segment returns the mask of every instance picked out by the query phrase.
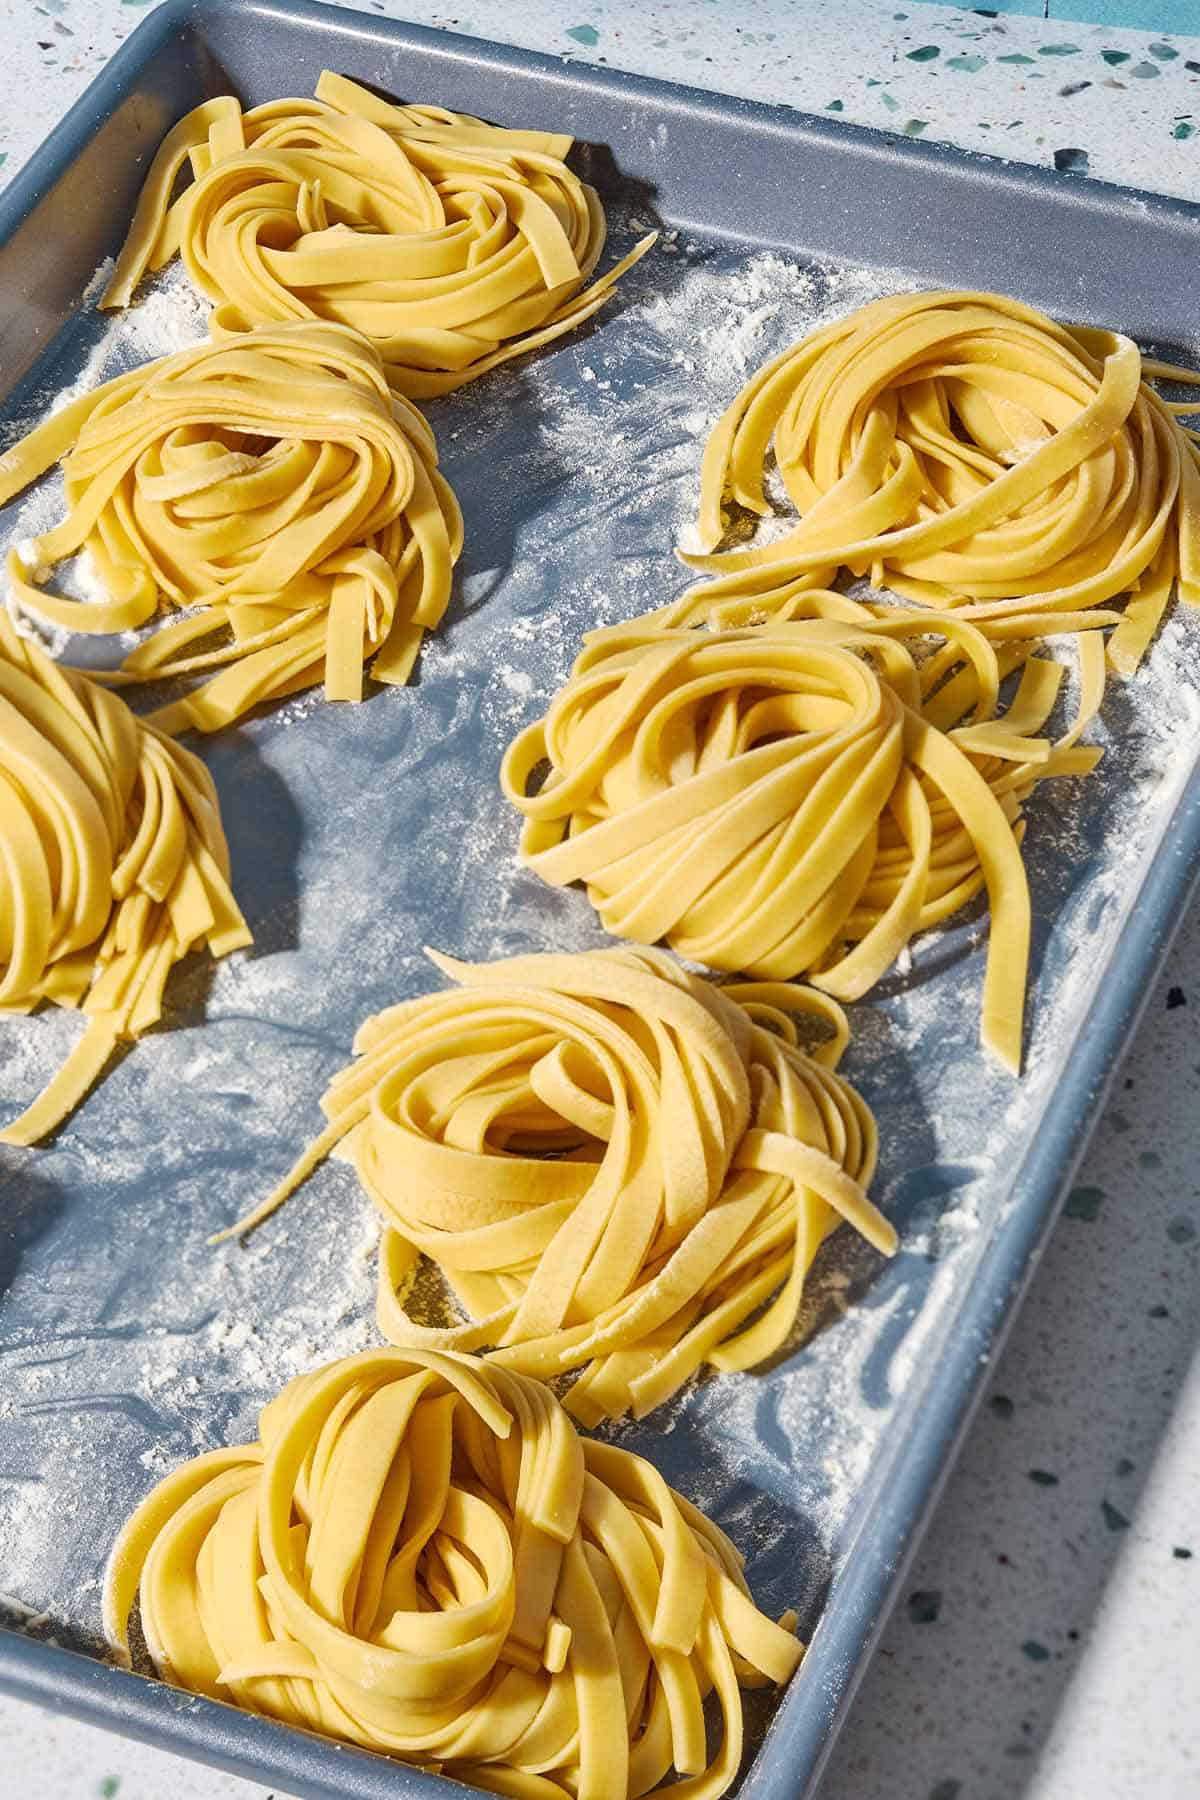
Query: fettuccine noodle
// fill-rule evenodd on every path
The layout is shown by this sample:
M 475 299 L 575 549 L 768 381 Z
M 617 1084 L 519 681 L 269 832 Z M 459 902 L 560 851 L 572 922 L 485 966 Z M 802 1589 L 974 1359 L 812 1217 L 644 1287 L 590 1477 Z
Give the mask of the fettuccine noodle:
M 787 1682 L 803 1655 L 791 1612 L 775 1623 L 754 1606 L 735 1545 L 642 1459 L 614 1446 L 582 1441 L 547 1387 L 464 1355 L 385 1348 L 331 1363 L 290 1383 L 260 1414 L 260 1442 L 199 1456 L 165 1479 L 134 1512 L 113 1550 L 104 1589 L 105 1632 L 118 1660 L 130 1666 L 128 1620 L 136 1597 L 147 1647 L 160 1676 L 176 1686 L 388 1754 L 516 1800 L 622 1800 L 663 1791 L 687 1800 L 719 1800 L 737 1775 L 744 1741 L 740 1688 Z M 715 1693 L 721 1727 L 710 1755 L 703 1702 Z
M 812 334 L 765 365 L 738 394 L 712 432 L 705 451 L 698 525 L 701 553 L 680 552 L 685 563 L 719 577 L 707 591 L 710 606 L 754 599 L 761 615 L 772 614 L 781 587 L 804 577 L 825 588 L 842 568 L 936 610 L 954 609 L 996 640 L 1112 622 L 1090 611 L 1133 591 L 1108 650 L 1113 667 L 1127 673 L 1137 666 L 1176 586 L 1183 600 L 1200 604 L 1200 436 L 1174 416 L 1198 411 L 1197 401 L 1164 401 L 1142 377 L 1200 384 L 1197 372 L 1142 359 L 1134 342 L 1116 332 L 1061 325 L 1031 307 L 997 294 L 950 291 L 885 297 Z M 800 518 L 793 529 L 767 543 L 717 552 L 726 531 L 725 498 L 760 516 L 772 511 L 764 489 L 765 461 L 771 447 L 781 483 Z
M 203 943 L 215 958 L 252 941 L 228 886 L 229 860 L 212 779 L 198 759 L 132 715 L 122 700 L 54 664 L 38 648 L 18 637 L 6 615 L 0 611 L 0 1012 L 27 1013 L 44 1000 L 84 1009 L 89 1025 L 62 1068 L 28 1109 L 0 1134 L 1 1141 L 28 1146 L 47 1135 L 80 1103 L 122 1039 L 134 1039 L 160 1019 L 165 982 L 175 962 Z
M 874 1120 L 856 1091 L 833 1071 L 848 1035 L 840 1008 L 819 994 L 773 982 L 712 987 L 660 952 L 615 949 L 574 955 L 540 954 L 474 965 L 433 958 L 461 987 L 398 1005 L 365 1023 L 355 1041 L 359 1061 L 334 1080 L 322 1104 L 331 1124 L 268 1201 L 221 1237 L 245 1231 L 270 1214 L 348 1132 L 359 1176 L 384 1219 L 378 1319 L 392 1342 L 472 1351 L 490 1344 L 497 1363 L 543 1378 L 583 1368 L 566 1400 L 587 1425 L 630 1408 L 640 1416 L 665 1399 L 704 1363 L 726 1371 L 753 1367 L 784 1345 L 795 1324 L 808 1269 L 824 1237 L 844 1218 L 887 1255 L 896 1235 L 865 1195 L 877 1158 Z M 436 1262 L 473 1322 L 442 1328 L 419 1324 L 404 1309 L 422 1252 Z M 834 1033 L 812 1056 L 799 1046 L 795 1015 L 813 1015 Z
M 439 473 L 433 435 L 417 408 L 389 391 L 378 356 L 357 334 L 338 325 L 283 324 L 174 354 L 110 381 L 53 416 L 0 459 L 0 504 L 62 460 L 69 511 L 62 523 L 7 559 L 10 588 L 21 607 L 70 631 L 108 634 L 143 627 L 165 605 L 185 615 L 154 630 L 107 679 L 127 683 L 218 673 L 149 717 L 164 731 L 217 730 L 259 704 L 321 682 L 330 700 L 360 700 L 366 659 L 376 680 L 404 684 L 423 636 L 443 615 L 462 542 L 461 516 L 452 491 Z M 55 563 L 85 551 L 109 600 L 83 603 L 48 592 L 42 584 Z
M 172 127 L 154 159 L 126 242 L 101 305 L 127 306 L 141 276 L 180 255 L 195 286 L 217 304 L 213 324 L 231 332 L 279 321 L 321 318 L 352 326 L 377 345 L 392 386 L 415 399 L 445 393 L 573 329 L 606 302 L 620 277 L 654 242 L 653 233 L 590 287 L 584 287 L 603 250 L 607 228 L 599 197 L 565 165 L 573 139 L 560 133 L 501 129 L 437 107 L 391 105 L 343 76 L 325 71 L 311 99 L 280 99 L 244 112 L 232 95 L 206 101 Z M 172 191 L 186 163 L 194 179 L 175 200 Z
M 916 932 L 943 921 L 986 888 L 992 925 L 982 1005 L 982 1041 L 1007 1067 L 1020 1071 L 1031 906 L 1021 853 L 1022 803 L 1041 779 L 1090 772 L 1100 752 L 1075 747 L 1103 692 L 1103 652 L 1098 634 L 1080 634 L 1081 690 L 1076 721 L 1057 745 L 1041 734 L 1056 697 L 1064 669 L 1018 642 L 997 653 L 977 628 L 956 617 L 882 609 L 879 617 L 839 595 L 792 597 L 827 616 L 772 621 L 754 628 L 707 633 L 662 622 L 673 610 L 593 634 L 544 719 L 525 730 L 508 749 L 502 771 L 503 790 L 524 815 L 521 857 L 554 886 L 583 881 L 607 931 L 644 944 L 664 939 L 682 955 L 718 968 L 782 979 L 801 974 L 838 999 L 857 999 L 881 978 Z M 1021 680 L 1007 712 L 999 711 L 1000 681 L 1020 666 Z M 941 647 L 918 662 L 905 640 L 942 639 Z M 550 770 L 538 792 L 529 791 L 536 770 L 548 761 Z

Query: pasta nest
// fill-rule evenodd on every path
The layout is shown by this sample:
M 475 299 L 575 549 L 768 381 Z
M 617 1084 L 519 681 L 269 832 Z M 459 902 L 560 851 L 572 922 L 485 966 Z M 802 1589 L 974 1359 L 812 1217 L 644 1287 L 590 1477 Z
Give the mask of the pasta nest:
M 122 700 L 54 664 L 40 649 L 20 638 L 0 611 L 0 1012 L 27 1013 L 45 999 L 84 1010 L 90 1022 L 65 1064 L 30 1107 L 0 1135 L 3 1142 L 28 1145 L 44 1137 L 69 1115 L 102 1071 L 120 1039 L 134 1039 L 160 1019 L 165 982 L 174 964 L 200 943 L 216 958 L 252 940 L 228 886 L 229 859 L 212 778 L 197 758 L 133 716 Z
M 138 1592 L 145 1641 L 159 1674 L 177 1686 L 389 1754 L 493 1792 L 535 1800 L 618 1800 L 662 1791 L 715 1800 L 736 1778 L 743 1747 L 741 1687 L 787 1682 L 803 1654 L 789 1613 L 777 1625 L 754 1606 L 734 1544 L 640 1458 L 616 1447 L 580 1439 L 551 1393 L 539 1383 L 468 1357 L 419 1349 L 383 1350 L 331 1363 L 290 1383 L 260 1414 L 260 1442 L 199 1456 L 165 1479 L 132 1515 L 115 1546 L 105 1582 L 105 1631 L 118 1658 L 129 1666 L 128 1618 Z M 722 1728 L 710 1761 L 702 1703 L 715 1692 Z
M 385 1224 L 380 1261 L 379 1325 L 391 1342 L 467 1350 L 493 1345 L 496 1362 L 544 1378 L 583 1368 L 565 1403 L 587 1425 L 631 1407 L 639 1416 L 667 1398 L 704 1362 L 723 1371 L 753 1367 L 784 1345 L 795 1324 L 807 1272 L 823 1238 L 844 1218 L 889 1255 L 896 1235 L 865 1195 L 876 1161 L 876 1126 L 862 1098 L 833 1070 L 848 1036 L 841 1009 L 819 994 L 778 984 L 708 985 L 661 952 L 616 949 L 572 955 L 539 954 L 474 965 L 433 958 L 461 987 L 401 1004 L 366 1022 L 354 1042 L 359 1061 L 334 1080 L 322 1104 L 331 1124 L 272 1197 L 225 1236 L 246 1230 L 274 1209 L 337 1142 L 352 1130 L 355 1165 Z M 419 1323 L 404 1309 L 422 1252 L 434 1260 L 473 1322 L 440 1327 Z M 799 1045 L 796 1015 L 812 1015 L 833 1033 L 813 1056 Z
M 445 393 L 574 328 L 604 304 L 620 277 L 654 242 L 654 233 L 585 291 L 606 242 L 606 220 L 597 193 L 566 166 L 573 139 L 558 133 L 503 129 L 437 107 L 392 105 L 347 78 L 325 71 L 311 99 L 282 99 L 245 111 L 232 95 L 204 102 L 169 131 L 154 160 L 102 307 L 127 306 L 141 276 L 180 255 L 195 287 L 217 304 L 215 323 L 232 331 L 285 320 L 323 318 L 356 328 L 376 344 L 393 387 L 415 399 Z M 173 202 L 173 189 L 186 162 L 195 178 Z
M 444 613 L 462 540 L 462 519 L 452 491 L 439 473 L 433 434 L 417 409 L 389 391 L 376 351 L 343 326 L 285 324 L 173 354 L 110 381 L 53 416 L 0 459 L 0 503 L 62 460 L 68 515 L 56 528 L 8 554 L 8 578 L 19 605 L 69 631 L 108 634 L 144 627 L 164 605 L 185 615 L 152 631 L 106 679 L 123 684 L 205 675 L 192 692 L 149 716 L 164 731 L 219 729 L 255 706 L 322 681 L 330 700 L 360 700 L 366 659 L 378 681 L 406 682 L 424 634 Z M 92 604 L 49 593 L 41 584 L 57 563 L 82 551 L 107 599 Z
M 681 553 L 683 562 L 721 577 L 708 592 L 713 606 L 752 595 L 768 613 L 781 586 L 803 576 L 824 588 L 842 567 L 935 610 L 956 609 L 994 639 L 1041 635 L 1046 629 L 1118 624 L 1108 652 L 1116 669 L 1133 670 L 1153 635 L 1177 578 L 1182 599 L 1200 602 L 1200 442 L 1174 415 L 1197 411 L 1197 401 L 1165 401 L 1142 376 L 1195 384 L 1200 374 L 1142 358 L 1135 343 L 1118 333 L 1062 324 L 1015 300 L 989 293 L 937 291 L 883 298 L 809 335 L 765 365 L 738 394 L 711 433 L 704 455 L 698 527 L 700 553 Z M 714 553 L 726 534 L 725 498 L 759 516 L 772 512 L 763 481 L 772 447 L 777 475 L 800 521 L 768 542 Z M 1136 595 L 1122 614 L 1097 610 L 1131 589 Z
M 1094 633 L 1078 637 L 1083 672 L 1078 717 L 1057 744 L 1040 735 L 1056 699 L 1064 667 L 1018 643 L 999 655 L 977 629 L 956 617 L 866 608 L 829 593 L 809 597 L 842 615 L 775 621 L 753 628 L 708 633 L 645 619 L 593 634 L 545 716 L 510 744 L 502 769 L 503 790 L 524 815 L 521 858 L 553 886 L 583 880 L 606 931 L 641 943 L 667 941 L 679 954 L 714 967 L 781 979 L 801 974 L 840 1000 L 860 997 L 884 975 L 914 934 L 947 918 L 986 888 L 992 925 L 982 1007 L 982 1040 L 1012 1070 L 1019 1070 L 1031 906 L 1020 848 L 1023 801 L 1042 779 L 1090 771 L 1100 752 L 1075 746 L 1103 691 L 1103 651 Z M 1000 681 L 1020 667 L 1020 683 L 1006 712 L 999 705 Z

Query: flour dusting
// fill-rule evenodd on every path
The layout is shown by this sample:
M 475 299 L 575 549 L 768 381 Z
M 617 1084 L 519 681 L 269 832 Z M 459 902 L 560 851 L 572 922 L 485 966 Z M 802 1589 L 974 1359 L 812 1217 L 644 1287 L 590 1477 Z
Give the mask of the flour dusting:
M 671 601 L 692 579 L 672 554 L 693 520 L 705 436 L 751 372 L 808 330 L 906 283 L 894 273 L 718 248 L 669 231 L 591 328 L 429 406 L 444 472 L 465 506 L 467 545 L 447 619 L 425 642 L 411 688 L 374 690 L 361 707 L 328 707 L 318 689 L 199 745 L 221 792 L 237 891 L 257 942 L 211 969 L 197 958 L 174 972 L 164 1027 L 134 1046 L 44 1153 L 0 1153 L 0 1200 L 12 1227 L 0 1326 L 0 1604 L 75 1642 L 95 1643 L 102 1559 L 129 1506 L 184 1456 L 253 1435 L 256 1407 L 300 1369 L 373 1342 L 375 1220 L 350 1168 L 331 1160 L 246 1246 L 210 1251 L 203 1240 L 266 1194 L 320 1127 L 319 1097 L 368 1012 L 441 984 L 421 952 L 425 943 L 472 958 L 604 943 L 584 893 L 546 888 L 516 863 L 519 822 L 498 791 L 499 762 L 514 734 L 539 717 L 569 670 L 583 632 Z M 1043 784 L 1026 806 L 1036 945 L 1025 1078 L 1018 1084 L 980 1054 L 977 1023 L 987 918 L 979 909 L 916 941 L 890 978 L 855 1008 L 845 1068 L 879 1116 L 883 1152 L 874 1196 L 900 1230 L 901 1252 L 887 1265 L 845 1229 L 821 1249 L 795 1340 L 766 1372 L 699 1380 L 647 1420 L 613 1428 L 736 1535 L 764 1605 L 796 1605 L 808 1634 L 943 1360 L 980 1353 L 955 1334 L 973 1277 L 1022 1202 L 1019 1165 L 1041 1130 L 1084 1020 L 1196 758 L 1200 719 L 1197 624 L 1181 611 L 1171 618 L 1136 679 L 1114 684 L 1092 738 L 1107 750 L 1095 777 Z M 139 310 L 82 327 L 37 402 L 42 417 L 93 380 L 204 336 L 206 308 L 170 270 Z M 0 1020 L 0 1117 L 11 1117 L 58 1065 L 81 1026 L 74 1015 Z M 62 513 L 52 478 L 0 519 L 2 542 L 35 538 Z

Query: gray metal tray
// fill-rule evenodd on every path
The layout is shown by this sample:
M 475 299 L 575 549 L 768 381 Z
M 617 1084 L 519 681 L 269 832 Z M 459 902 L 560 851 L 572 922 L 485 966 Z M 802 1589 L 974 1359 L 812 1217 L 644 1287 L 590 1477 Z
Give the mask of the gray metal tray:
M 265 1191 L 313 1131 L 319 1094 L 365 1012 L 432 983 L 421 943 L 469 956 L 601 941 L 583 895 L 548 891 L 512 864 L 517 830 L 495 787 L 501 750 L 565 675 L 580 631 L 670 597 L 686 580 L 669 551 L 693 504 L 703 430 L 756 364 L 817 319 L 902 284 L 999 287 L 1067 316 L 1115 323 L 1182 358 L 1194 358 L 1200 209 L 292 0 L 169 0 L 135 34 L 0 201 L 0 443 L 36 417 L 65 386 L 165 348 L 203 323 L 176 280 L 115 326 L 84 298 L 99 263 L 118 248 L 146 160 L 168 124 L 202 97 L 233 88 L 249 102 L 309 89 L 325 64 L 409 98 L 577 134 L 579 164 L 604 192 L 618 249 L 651 217 L 670 232 L 588 331 L 429 408 L 469 529 L 455 601 L 410 690 L 379 692 L 357 710 L 303 698 L 202 745 L 221 789 L 240 898 L 258 939 L 253 953 L 178 971 L 169 989 L 173 1027 L 138 1044 L 46 1151 L 0 1160 L 0 1589 L 39 1618 L 0 1632 L 0 1686 L 300 1795 L 374 1797 L 450 1793 L 444 1782 L 111 1669 L 98 1660 L 98 1578 L 126 1510 L 161 1472 L 199 1449 L 253 1434 L 255 1409 L 293 1371 L 371 1341 L 372 1221 L 350 1171 L 331 1164 L 247 1248 L 210 1253 L 203 1238 Z M 1142 675 L 1112 694 L 1099 735 L 1113 745 L 1097 778 L 1036 793 L 1027 841 L 1037 920 L 1028 1071 L 1020 1086 L 986 1065 L 975 1044 L 984 921 L 961 921 L 918 946 L 911 970 L 856 1007 L 848 1070 L 878 1111 L 884 1151 L 877 1195 L 900 1229 L 903 1251 L 886 1269 L 841 1232 L 818 1265 L 803 1340 L 760 1376 L 705 1380 L 640 1426 L 617 1429 L 736 1534 L 766 1605 L 797 1604 L 812 1649 L 781 1705 L 756 1696 L 744 1795 L 809 1794 L 1102 1100 L 1107 1079 L 1189 895 L 1200 849 L 1197 632 L 1181 617 L 1169 624 Z M 0 1024 L 0 1117 L 24 1102 L 78 1025 L 60 1015 Z M 46 494 L 0 518 L 0 539 L 35 529 Z

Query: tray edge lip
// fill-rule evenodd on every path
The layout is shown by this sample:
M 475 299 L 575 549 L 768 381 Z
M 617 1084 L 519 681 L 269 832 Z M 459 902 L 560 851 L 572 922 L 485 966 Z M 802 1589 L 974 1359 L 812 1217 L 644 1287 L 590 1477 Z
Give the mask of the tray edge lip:
M 929 167 L 966 173 L 1050 199 L 1072 196 L 1072 204 L 1094 210 L 1128 209 L 1130 203 L 1200 233 L 1200 201 L 1023 162 L 937 140 L 926 141 L 856 122 L 823 117 L 780 102 L 766 102 L 510 44 L 337 4 L 335 0 L 162 0 L 118 48 L 0 193 L 0 249 L 15 234 L 40 198 L 58 180 L 113 107 L 107 101 L 121 97 L 127 72 L 145 63 L 173 34 L 202 31 L 210 19 L 272 17 L 318 27 L 333 19 L 335 29 L 391 38 L 397 43 L 477 62 L 481 46 L 491 67 L 550 75 L 567 67 L 574 82 L 614 94 L 635 94 L 641 99 L 805 139 L 818 147 L 851 148 L 868 160 L 895 160 L 914 169 Z

